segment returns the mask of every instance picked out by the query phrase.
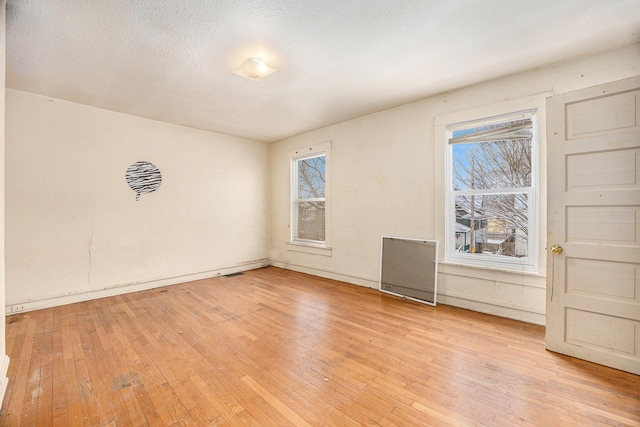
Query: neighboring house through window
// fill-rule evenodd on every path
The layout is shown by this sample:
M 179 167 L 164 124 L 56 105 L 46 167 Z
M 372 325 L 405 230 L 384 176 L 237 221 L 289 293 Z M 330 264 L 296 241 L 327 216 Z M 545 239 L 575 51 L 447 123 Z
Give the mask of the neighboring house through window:
M 532 271 L 537 270 L 537 222 L 536 191 L 537 169 L 536 158 L 537 139 L 536 110 L 520 112 L 455 124 L 446 125 L 447 149 L 446 256 L 448 261 L 503 268 Z

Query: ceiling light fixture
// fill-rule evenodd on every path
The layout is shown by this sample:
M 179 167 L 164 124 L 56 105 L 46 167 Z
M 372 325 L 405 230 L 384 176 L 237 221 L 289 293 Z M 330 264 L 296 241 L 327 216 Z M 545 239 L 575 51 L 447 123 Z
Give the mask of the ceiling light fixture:
M 261 80 L 278 70 L 271 68 L 266 65 L 261 59 L 255 58 L 249 58 L 239 67 L 234 70 L 233 73 L 253 80 Z

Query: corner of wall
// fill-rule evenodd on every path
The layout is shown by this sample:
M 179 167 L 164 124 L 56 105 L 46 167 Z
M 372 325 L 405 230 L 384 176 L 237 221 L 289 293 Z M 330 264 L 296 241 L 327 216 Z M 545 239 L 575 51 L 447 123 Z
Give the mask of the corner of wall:
M 4 133 L 5 126 L 4 122 L 5 102 L 5 61 L 6 39 L 6 0 L 0 0 L 0 85 L 1 89 L 0 102 L 0 148 L 0 163 L 2 166 L 2 172 L 0 180 L 0 201 L 0 223 L 3 224 L 0 242 L 0 318 L 3 320 L 0 326 L 0 357 L 3 357 L 3 361 L 0 367 L 0 406 L 4 398 L 8 383 L 8 378 L 7 374 L 9 365 L 9 358 L 6 354 L 6 346 L 5 342 L 6 332 L 4 318 L 5 320 L 5 281 L 4 248 L 5 243 L 4 220 L 4 203 L 5 199 L 4 192 L 4 148 L 5 144 Z

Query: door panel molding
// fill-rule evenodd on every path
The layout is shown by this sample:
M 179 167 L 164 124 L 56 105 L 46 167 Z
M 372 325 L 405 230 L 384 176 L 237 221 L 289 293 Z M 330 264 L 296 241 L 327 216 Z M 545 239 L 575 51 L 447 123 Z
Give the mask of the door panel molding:
M 564 249 L 556 254 L 547 251 L 547 349 L 640 375 L 640 76 L 550 97 L 547 101 L 547 148 L 548 152 L 547 211 L 548 246 L 557 245 Z

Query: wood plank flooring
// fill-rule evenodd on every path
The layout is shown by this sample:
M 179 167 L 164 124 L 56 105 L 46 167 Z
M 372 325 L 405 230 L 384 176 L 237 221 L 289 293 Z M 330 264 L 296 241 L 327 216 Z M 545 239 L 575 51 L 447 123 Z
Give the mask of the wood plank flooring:
M 11 359 L 8 388 L 0 415 L 0 425 L 18 426 L 414 426 L 640 426 L 640 377 L 545 351 L 543 327 L 441 305 L 433 307 L 404 300 L 370 289 L 269 267 L 233 277 L 221 277 L 27 313 L 7 317 L 7 350 Z

